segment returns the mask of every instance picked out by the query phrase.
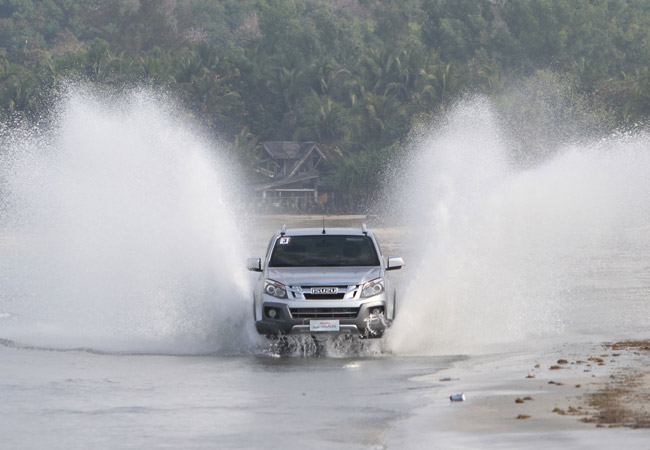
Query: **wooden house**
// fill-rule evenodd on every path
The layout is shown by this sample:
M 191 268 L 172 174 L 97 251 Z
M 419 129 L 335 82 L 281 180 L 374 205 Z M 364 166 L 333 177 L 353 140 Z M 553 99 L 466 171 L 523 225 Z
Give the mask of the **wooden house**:
M 263 158 L 255 165 L 255 170 L 260 176 L 261 181 L 254 186 L 254 190 L 261 198 L 262 202 L 278 208 L 293 208 L 303 211 L 308 209 L 316 203 L 323 203 L 326 198 L 322 194 L 319 198 L 319 182 L 321 175 L 319 171 L 319 164 L 327 157 L 316 142 L 266 141 L 261 143 Z

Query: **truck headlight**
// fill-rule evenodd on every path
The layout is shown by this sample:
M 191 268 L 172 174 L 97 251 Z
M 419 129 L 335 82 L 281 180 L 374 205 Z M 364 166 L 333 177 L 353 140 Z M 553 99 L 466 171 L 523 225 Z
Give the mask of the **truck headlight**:
M 286 288 L 284 285 L 273 280 L 267 279 L 264 283 L 264 292 L 269 295 L 279 298 L 287 298 Z
M 361 298 L 365 298 L 377 295 L 385 292 L 384 282 L 383 278 L 378 278 L 368 282 L 363 285 L 361 294 Z

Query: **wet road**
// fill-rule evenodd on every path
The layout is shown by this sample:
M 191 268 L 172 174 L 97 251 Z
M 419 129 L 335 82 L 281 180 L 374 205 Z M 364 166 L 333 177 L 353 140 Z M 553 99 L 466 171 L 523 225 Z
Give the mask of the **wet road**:
M 414 379 L 448 367 L 454 357 L 402 358 L 387 356 L 320 358 L 277 357 L 267 354 L 230 357 L 96 354 L 85 351 L 57 351 L 15 347 L 6 341 L 0 348 L 0 435 L 6 449 L 169 448 L 199 449 L 208 448 L 333 448 L 382 448 L 388 432 L 395 428 L 416 409 L 440 395 L 435 383 Z

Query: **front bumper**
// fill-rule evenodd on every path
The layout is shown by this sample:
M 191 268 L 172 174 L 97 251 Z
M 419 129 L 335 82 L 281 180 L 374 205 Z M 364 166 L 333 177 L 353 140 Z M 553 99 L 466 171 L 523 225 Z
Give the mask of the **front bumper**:
M 390 326 L 392 321 L 385 319 L 386 306 L 384 301 L 372 301 L 351 306 L 343 306 L 339 303 L 321 304 L 317 307 L 306 306 L 304 302 L 290 304 L 281 302 L 264 302 L 262 306 L 262 319 L 256 322 L 257 333 L 268 336 L 277 335 L 331 334 L 335 335 L 342 334 L 348 334 L 368 338 L 378 338 L 382 336 L 386 328 Z M 339 331 L 315 332 L 310 331 L 310 320 L 333 320 L 339 320 Z M 275 317 L 271 318 L 269 314 L 271 310 L 275 310 Z M 372 312 L 378 308 L 382 310 L 379 315 Z

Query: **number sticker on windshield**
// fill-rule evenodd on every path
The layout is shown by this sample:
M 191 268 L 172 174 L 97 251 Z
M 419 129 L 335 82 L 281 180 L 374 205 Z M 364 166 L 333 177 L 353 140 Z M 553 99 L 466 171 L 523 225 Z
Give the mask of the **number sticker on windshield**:
M 285 245 L 290 243 L 291 238 L 289 237 L 281 237 L 279 243 L 281 245 Z

